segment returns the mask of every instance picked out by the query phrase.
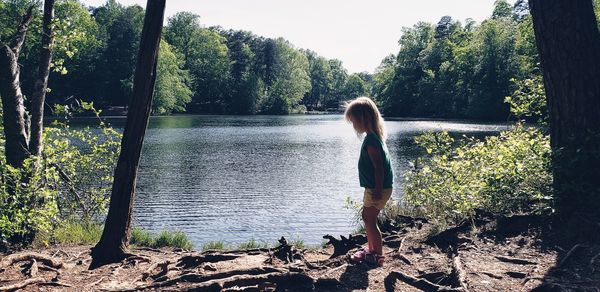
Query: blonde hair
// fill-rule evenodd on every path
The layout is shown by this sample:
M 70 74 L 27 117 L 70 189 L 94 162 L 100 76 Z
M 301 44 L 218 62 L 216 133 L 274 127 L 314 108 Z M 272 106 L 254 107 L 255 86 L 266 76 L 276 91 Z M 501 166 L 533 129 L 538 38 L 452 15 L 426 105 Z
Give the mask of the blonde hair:
M 381 140 L 385 140 L 387 137 L 387 135 L 384 124 L 384 121 L 378 109 L 376 104 L 370 98 L 366 97 L 359 97 L 346 104 L 346 109 L 344 114 L 346 121 L 351 121 L 350 117 L 352 117 L 359 122 L 367 129 L 375 133 Z

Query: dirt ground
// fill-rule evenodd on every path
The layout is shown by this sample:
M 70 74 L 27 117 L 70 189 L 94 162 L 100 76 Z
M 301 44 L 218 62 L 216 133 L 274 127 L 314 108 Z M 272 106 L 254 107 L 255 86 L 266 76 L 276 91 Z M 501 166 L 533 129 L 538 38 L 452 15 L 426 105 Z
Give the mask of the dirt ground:
M 435 236 L 429 236 L 432 226 L 423 219 L 406 217 L 392 225 L 385 226 L 385 263 L 383 267 L 351 262 L 349 258 L 366 239 L 360 235 L 349 238 L 330 237 L 332 243 L 325 248 L 314 250 L 298 250 L 284 242 L 281 247 L 274 249 L 257 249 L 241 251 L 209 251 L 201 252 L 167 249 L 134 248 L 130 251 L 136 255 L 121 262 L 89 270 L 91 246 L 55 246 L 43 249 L 25 250 L 0 256 L 0 291 L 127 291 L 387 291 L 600 291 L 600 246 L 592 244 L 575 244 L 571 246 L 561 246 L 545 235 L 550 228 L 543 219 L 530 216 L 514 216 L 494 219 L 482 219 L 449 229 Z

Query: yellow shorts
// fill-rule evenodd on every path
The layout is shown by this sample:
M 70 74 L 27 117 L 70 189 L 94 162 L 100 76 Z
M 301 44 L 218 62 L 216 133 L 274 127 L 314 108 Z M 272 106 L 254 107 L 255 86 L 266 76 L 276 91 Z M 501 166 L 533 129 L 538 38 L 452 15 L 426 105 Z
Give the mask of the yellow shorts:
M 373 198 L 372 194 L 374 190 L 375 189 L 365 188 L 363 202 L 363 207 L 374 207 L 380 210 L 384 209 L 385 206 L 392 194 L 393 188 L 386 188 L 382 190 L 381 197 L 377 199 Z

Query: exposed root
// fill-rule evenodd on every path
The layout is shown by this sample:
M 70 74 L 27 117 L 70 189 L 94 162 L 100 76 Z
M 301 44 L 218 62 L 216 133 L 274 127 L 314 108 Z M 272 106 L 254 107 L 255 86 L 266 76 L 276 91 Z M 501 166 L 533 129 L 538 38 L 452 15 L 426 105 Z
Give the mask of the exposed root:
M 240 257 L 244 255 L 238 254 L 206 254 L 204 255 L 190 255 L 181 257 L 178 261 L 176 266 L 186 269 L 198 267 L 200 265 L 204 263 L 213 263 L 223 261 L 232 260 Z
M 269 267 L 261 267 L 263 268 L 258 268 L 239 270 L 234 270 L 220 273 L 206 274 L 200 274 L 192 273 L 184 274 L 170 280 L 145 286 L 139 287 L 135 290 L 152 289 L 171 286 L 181 282 L 203 283 L 211 280 L 229 278 L 234 276 L 245 275 L 256 275 L 272 273 L 286 273 L 287 271 L 282 269 L 278 269 Z
M 204 282 L 200 284 L 191 286 L 189 290 L 211 291 L 217 287 L 222 289 L 234 287 L 243 287 L 259 285 L 267 282 L 276 284 L 277 290 L 283 291 L 287 288 L 312 290 L 314 286 L 314 279 L 302 273 L 279 273 L 275 272 L 271 273 L 258 275 L 238 275 L 222 279 L 218 279 Z
M 575 244 L 567 253 L 563 259 L 557 264 L 557 267 L 561 268 L 574 253 L 576 251 L 584 245 L 581 244 Z
M 355 236 L 351 235 L 347 238 L 343 236 L 340 236 L 341 239 L 339 240 L 329 234 L 322 237 L 329 240 L 326 244 L 332 244 L 334 248 L 334 252 L 331 256 L 331 258 L 347 254 L 351 250 L 355 248 L 360 248 L 362 244 L 366 243 L 366 237 L 361 235 Z
M 46 265 L 58 269 L 63 267 L 63 262 L 57 259 L 42 254 L 36 253 L 24 253 L 20 254 L 12 254 L 5 257 L 0 261 L 0 269 L 4 268 L 18 262 L 25 261 L 30 261 L 35 260 L 41 262 Z
M 38 265 L 36 260 L 34 259 L 33 258 L 30 267 L 28 268 L 27 275 L 32 278 L 36 276 L 37 276 L 38 272 Z
M 429 280 L 421 279 L 411 276 L 400 271 L 391 271 L 385 279 L 384 283 L 386 291 L 395 291 L 394 287 L 396 280 L 400 280 L 405 283 L 424 291 L 466 291 L 462 288 L 454 288 L 440 285 L 432 283 Z
M 462 267 L 462 264 L 459 256 L 458 255 L 454 255 L 452 259 L 452 272 L 454 276 L 454 280 L 456 281 L 457 285 L 464 289 L 466 291 L 468 291 L 468 289 L 466 281 L 466 273 Z
M 524 265 L 537 265 L 538 263 L 533 261 L 512 257 L 498 255 L 494 256 L 499 260 L 503 262 L 511 263 L 515 264 Z
M 37 278 L 33 278 L 22 281 L 21 282 L 10 285 L 2 286 L 0 287 L 0 291 L 4 292 L 5 291 L 14 291 L 25 288 L 26 287 L 30 285 L 37 284 L 44 282 L 45 282 L 44 278 L 38 277 Z

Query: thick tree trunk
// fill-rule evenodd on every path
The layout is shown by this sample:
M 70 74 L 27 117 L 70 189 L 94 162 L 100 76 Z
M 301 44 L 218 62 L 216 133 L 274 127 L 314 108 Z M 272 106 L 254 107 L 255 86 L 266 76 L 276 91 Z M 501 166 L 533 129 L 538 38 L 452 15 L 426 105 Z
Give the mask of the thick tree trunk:
M 561 219 L 567 219 L 577 214 L 591 215 L 597 217 L 600 213 L 600 34 L 598 30 L 591 0 L 529 0 L 537 45 L 540 56 L 550 117 L 551 143 L 553 151 L 553 169 L 556 212 Z
M 38 75 L 34 87 L 31 105 L 31 127 L 29 147 L 31 153 L 40 157 L 42 149 L 43 120 L 45 99 L 52 56 L 53 35 L 52 28 L 52 21 L 54 17 L 54 0 L 46 0 L 44 3 L 42 45 L 40 56 L 40 61 L 38 71 Z
M 35 6 L 31 6 L 27 11 L 17 29 L 10 46 L 4 45 L 0 45 L 0 98 L 2 98 L 4 131 L 6 139 L 5 144 L 5 155 L 8 164 L 17 168 L 22 166 L 23 162 L 30 154 L 28 147 L 29 138 L 28 127 L 28 123 L 23 101 L 23 96 L 21 91 L 18 60 L 20 51 L 25 39 L 25 36 L 32 18 L 32 13 Z
M 108 214 L 102 236 L 98 243 L 92 250 L 92 258 L 91 269 L 110 263 L 122 260 L 127 254 L 127 248 L 130 231 L 131 216 L 138 166 L 145 133 L 151 109 L 151 105 L 156 74 L 156 67 L 165 7 L 165 0 L 148 0 L 134 80 L 134 86 L 127 116 L 127 120 L 121 144 L 121 151 L 115 172 L 110 204 Z
M 0 96 L 2 97 L 3 119 L 4 130 L 6 139 L 5 144 L 5 154 L 7 163 L 13 167 L 18 168 L 22 166 L 24 160 L 29 156 L 28 143 L 28 136 L 26 124 L 25 111 L 22 94 L 19 82 L 19 68 L 17 62 L 17 57 L 14 53 L 7 45 L 0 49 Z

